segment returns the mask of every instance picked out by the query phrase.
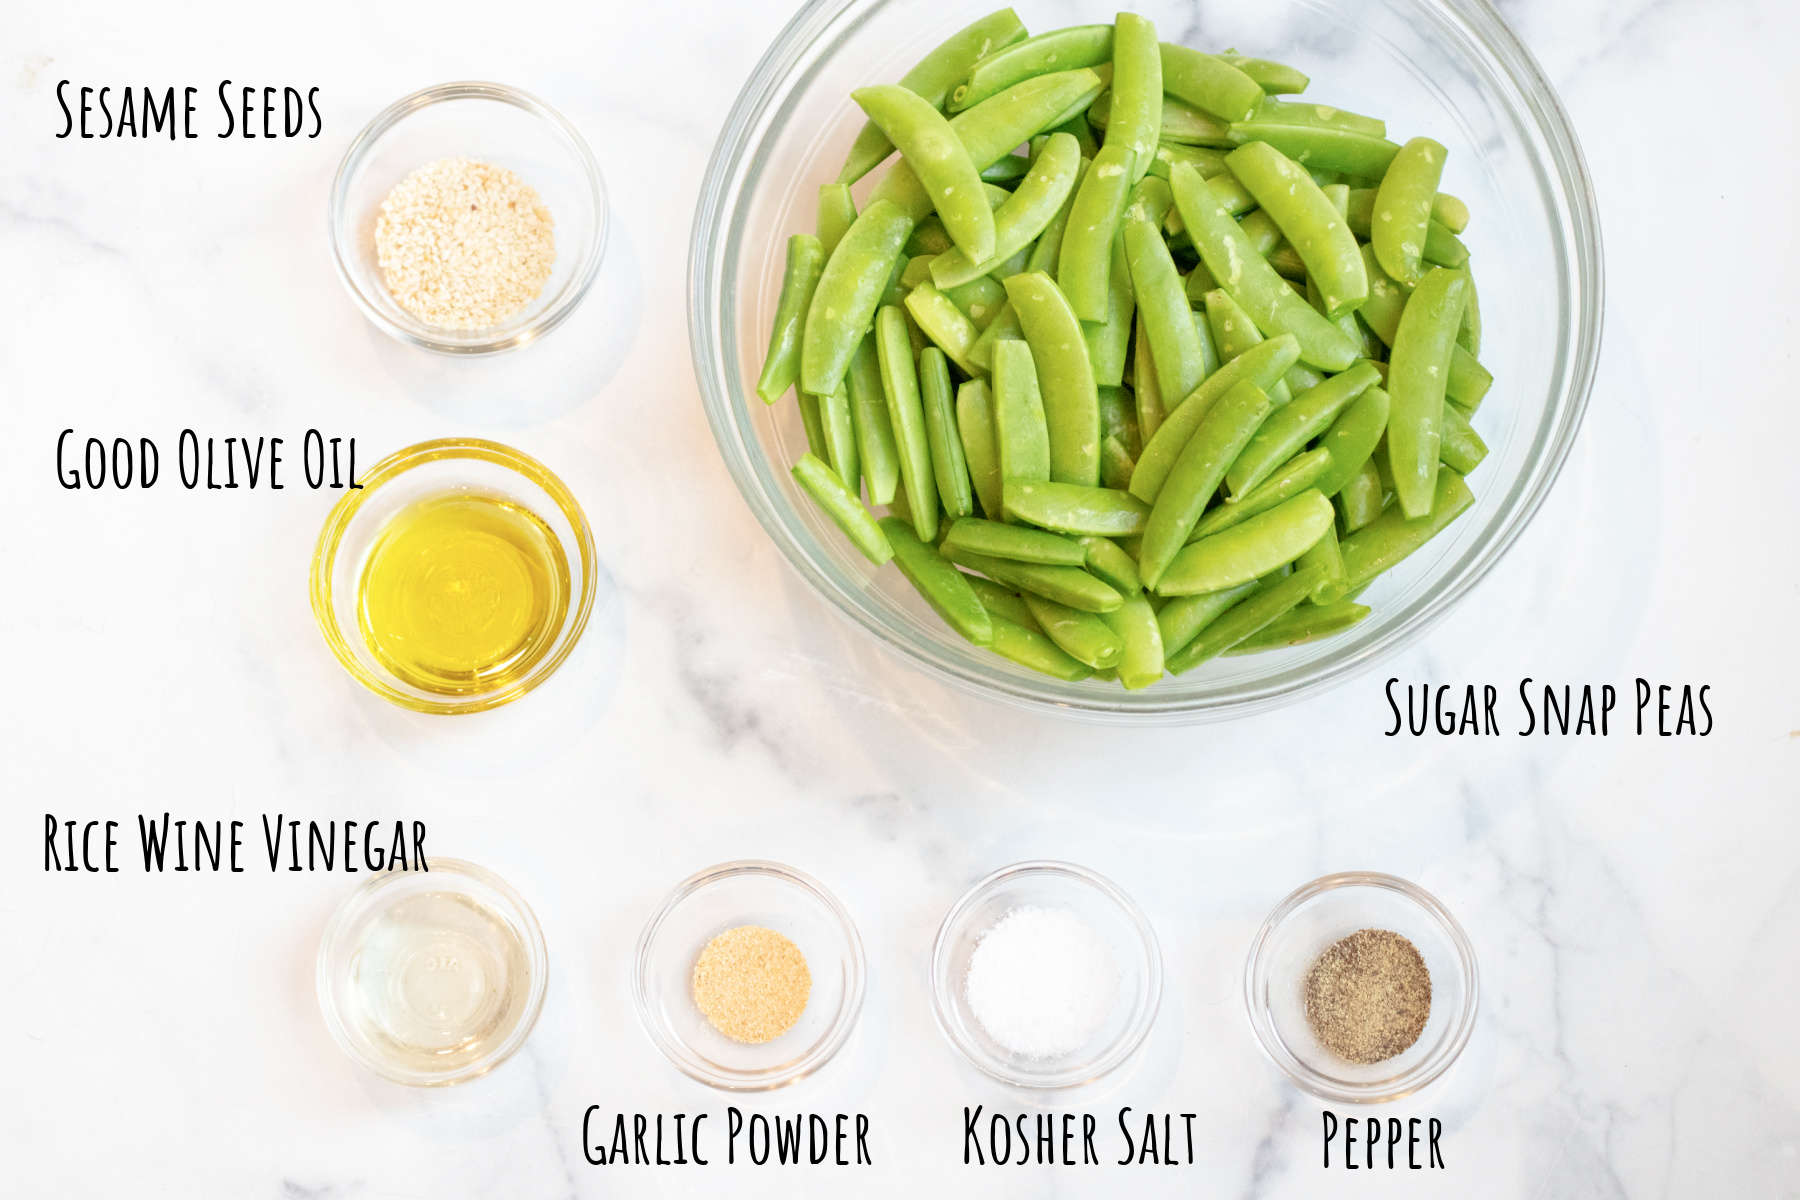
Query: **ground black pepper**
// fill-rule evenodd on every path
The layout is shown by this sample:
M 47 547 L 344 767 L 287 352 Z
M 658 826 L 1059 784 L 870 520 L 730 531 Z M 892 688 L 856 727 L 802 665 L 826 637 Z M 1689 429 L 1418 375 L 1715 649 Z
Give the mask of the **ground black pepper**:
M 1362 929 L 1335 942 L 1322 953 L 1310 969 L 1304 982 L 1305 1013 L 1314 1033 L 1329 1051 L 1353 1063 L 1364 1065 L 1380 1062 L 1402 1053 L 1417 1041 L 1429 1017 L 1431 998 L 1430 973 L 1416 947 L 1407 938 L 1388 930 Z

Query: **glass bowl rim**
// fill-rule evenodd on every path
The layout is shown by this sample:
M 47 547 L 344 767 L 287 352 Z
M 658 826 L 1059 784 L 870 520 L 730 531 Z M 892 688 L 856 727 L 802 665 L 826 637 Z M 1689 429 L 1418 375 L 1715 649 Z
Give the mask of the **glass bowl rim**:
M 335 658 L 354 679 L 380 697 L 412 711 L 437 715 L 458 715 L 487 711 L 519 699 L 551 677 L 573 651 L 586 628 L 596 598 L 596 553 L 590 528 L 582 508 L 567 485 L 543 463 L 505 444 L 476 437 L 444 437 L 413 444 L 385 456 L 364 476 L 360 489 L 346 491 L 329 512 L 317 540 L 310 570 L 309 592 L 316 623 Z M 527 676 L 499 692 L 450 701 L 427 700 L 402 691 L 366 668 L 353 652 L 332 608 L 331 568 L 343 537 L 360 509 L 384 483 L 419 465 L 459 458 L 474 459 L 507 468 L 541 488 L 554 501 L 571 527 L 581 563 L 581 588 L 565 620 L 566 637 Z
M 819 881 L 801 870 L 772 860 L 746 859 L 724 862 L 699 870 L 676 884 L 647 919 L 637 941 L 631 982 L 634 1007 L 645 1034 L 669 1062 L 688 1077 L 721 1091 L 739 1093 L 774 1091 L 807 1079 L 833 1059 L 854 1031 L 860 1017 L 867 986 L 867 960 L 860 934 L 847 908 Z M 823 1037 L 799 1059 L 779 1071 L 750 1080 L 713 1071 L 687 1058 L 688 1045 L 671 1035 L 653 1018 L 648 977 L 652 950 L 666 920 L 683 903 L 713 885 L 744 876 L 775 879 L 799 888 L 833 918 L 847 945 L 846 963 L 850 976 L 841 1003 Z
M 322 1017 L 333 1040 L 351 1060 L 385 1080 L 410 1087 L 447 1087 L 484 1076 L 512 1057 L 534 1031 L 547 995 L 549 968 L 548 950 L 539 920 L 531 906 L 511 884 L 489 869 L 460 858 L 440 857 L 429 859 L 429 870 L 386 870 L 351 890 L 333 911 L 322 931 L 315 959 L 315 990 Z M 442 1076 L 396 1070 L 369 1057 L 350 1035 L 337 1006 L 331 971 L 331 953 L 353 918 L 361 916 L 377 893 L 405 882 L 429 881 L 431 875 L 440 873 L 478 885 L 459 889 L 465 892 L 486 890 L 513 908 L 526 950 L 530 980 L 526 1005 L 516 1026 L 490 1055 Z
M 1560 254 L 1577 295 L 1570 312 L 1569 362 L 1561 388 L 1548 394 L 1545 414 L 1536 427 L 1545 443 L 1539 456 L 1527 460 L 1515 482 L 1511 506 L 1497 513 L 1491 537 L 1469 549 L 1460 566 L 1432 580 L 1405 619 L 1356 652 L 1321 659 L 1208 696 L 1169 696 L 1158 689 L 1091 695 L 1050 679 L 1027 677 L 961 658 L 865 608 L 858 593 L 816 562 L 793 505 L 763 486 L 753 461 L 762 453 L 739 410 L 750 394 L 723 353 L 731 297 L 724 295 L 726 228 L 723 212 L 741 207 L 744 197 L 726 188 L 784 85 L 827 28 L 845 11 L 892 0 L 811 0 L 783 27 L 739 91 L 716 142 L 702 181 L 691 230 L 688 275 L 690 349 L 705 411 L 717 448 L 743 500 L 785 560 L 836 613 L 891 654 L 966 692 L 1080 720 L 1102 723 L 1177 724 L 1222 720 L 1269 710 L 1343 683 L 1396 654 L 1428 631 L 1509 552 L 1542 505 L 1566 464 L 1590 400 L 1598 367 L 1604 320 L 1603 245 L 1592 178 L 1568 113 L 1537 61 L 1488 0 L 1409 0 L 1415 7 L 1439 10 L 1466 29 L 1491 67 L 1508 80 L 1519 95 L 1504 97 L 1507 111 L 1544 143 L 1529 152 L 1550 186 Z
M 354 138 L 342 156 L 332 182 L 328 210 L 328 235 L 335 271 L 360 311 L 376 326 L 400 341 L 448 356 L 476 356 L 509 351 L 534 342 L 569 317 L 591 289 L 607 245 L 611 224 L 607 189 L 596 158 L 578 129 L 555 108 L 531 93 L 507 84 L 466 79 L 428 86 L 401 97 L 376 114 Z M 400 321 L 377 305 L 360 287 L 350 266 L 350 250 L 341 237 L 351 180 L 372 147 L 407 116 L 441 103 L 469 98 L 506 103 L 540 118 L 568 149 L 583 175 L 594 227 L 590 248 L 556 297 L 533 320 L 505 334 L 478 341 L 447 341 L 437 329 L 408 315 Z
M 1110 879 L 1094 870 L 1068 861 L 1035 858 L 1000 867 L 970 885 L 948 909 L 934 937 L 929 965 L 933 1016 L 944 1038 L 978 1071 L 1006 1085 L 1038 1093 L 1069 1090 L 1100 1081 L 1129 1062 L 1148 1037 L 1160 1011 L 1164 982 L 1164 969 L 1159 940 L 1147 915 L 1131 896 Z M 1035 876 L 1077 883 L 1100 893 L 1126 917 L 1137 936 L 1142 956 L 1144 998 L 1117 1039 L 1088 1068 L 1026 1079 L 984 1053 L 978 1046 L 959 1036 L 949 1016 L 953 1003 L 947 995 L 951 985 L 940 966 L 947 959 L 952 932 L 975 905 L 1009 882 Z
M 1471 1037 L 1479 1007 L 1480 977 L 1474 946 L 1461 925 L 1436 896 L 1406 879 L 1382 872 L 1350 871 L 1323 875 L 1294 890 L 1273 908 L 1254 936 L 1245 963 L 1243 989 L 1246 1016 L 1262 1052 L 1302 1090 L 1323 1099 L 1351 1103 L 1385 1103 L 1412 1095 L 1438 1079 L 1457 1061 Z M 1261 1015 L 1256 992 L 1263 954 L 1276 931 L 1305 903 L 1334 891 L 1358 887 L 1374 888 L 1403 896 L 1434 922 L 1453 947 L 1464 986 L 1464 998 L 1449 1032 L 1433 1052 L 1403 1075 L 1368 1086 L 1346 1086 L 1315 1071 L 1282 1048 Z

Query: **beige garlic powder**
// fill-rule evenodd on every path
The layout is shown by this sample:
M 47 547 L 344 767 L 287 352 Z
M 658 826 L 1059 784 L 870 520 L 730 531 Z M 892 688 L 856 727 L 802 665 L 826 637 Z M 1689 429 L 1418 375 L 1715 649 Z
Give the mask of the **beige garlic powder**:
M 536 191 L 511 171 L 466 157 L 440 159 L 413 170 L 382 201 L 374 232 L 377 258 L 385 283 L 397 303 L 425 323 L 445 329 L 468 330 L 494 326 L 523 309 L 539 295 L 550 277 L 555 258 L 554 225 L 550 212 Z

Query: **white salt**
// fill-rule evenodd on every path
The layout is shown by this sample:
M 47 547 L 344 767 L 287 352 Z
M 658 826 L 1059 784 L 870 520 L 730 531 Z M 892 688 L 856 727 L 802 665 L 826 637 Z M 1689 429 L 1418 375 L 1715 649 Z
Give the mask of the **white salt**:
M 1079 915 L 1066 909 L 1026 906 L 1010 910 L 981 937 L 971 956 L 964 983 L 965 997 L 977 1020 L 992 1038 L 1011 1053 L 1033 1058 L 1057 1057 L 1079 1050 L 1104 1023 L 1111 1011 L 1118 985 L 1118 965 L 1103 938 Z

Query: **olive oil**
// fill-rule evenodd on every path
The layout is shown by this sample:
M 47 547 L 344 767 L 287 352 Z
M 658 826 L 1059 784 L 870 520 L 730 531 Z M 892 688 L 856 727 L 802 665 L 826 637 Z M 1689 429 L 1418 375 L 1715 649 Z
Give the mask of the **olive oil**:
M 462 695 L 500 690 L 527 676 L 553 645 L 570 603 L 569 563 L 555 534 L 540 517 L 511 499 L 479 492 L 457 491 L 418 499 L 393 515 L 376 536 L 360 578 L 357 605 L 359 628 L 373 656 L 401 680 L 428 693 Z
M 447 891 L 432 891 L 406 896 L 379 915 L 364 928 L 349 960 L 350 982 L 342 1015 L 360 1041 L 392 1067 L 408 1071 L 449 1074 L 491 1056 L 524 1019 L 531 992 L 531 969 L 522 934 L 501 915 L 469 895 Z

